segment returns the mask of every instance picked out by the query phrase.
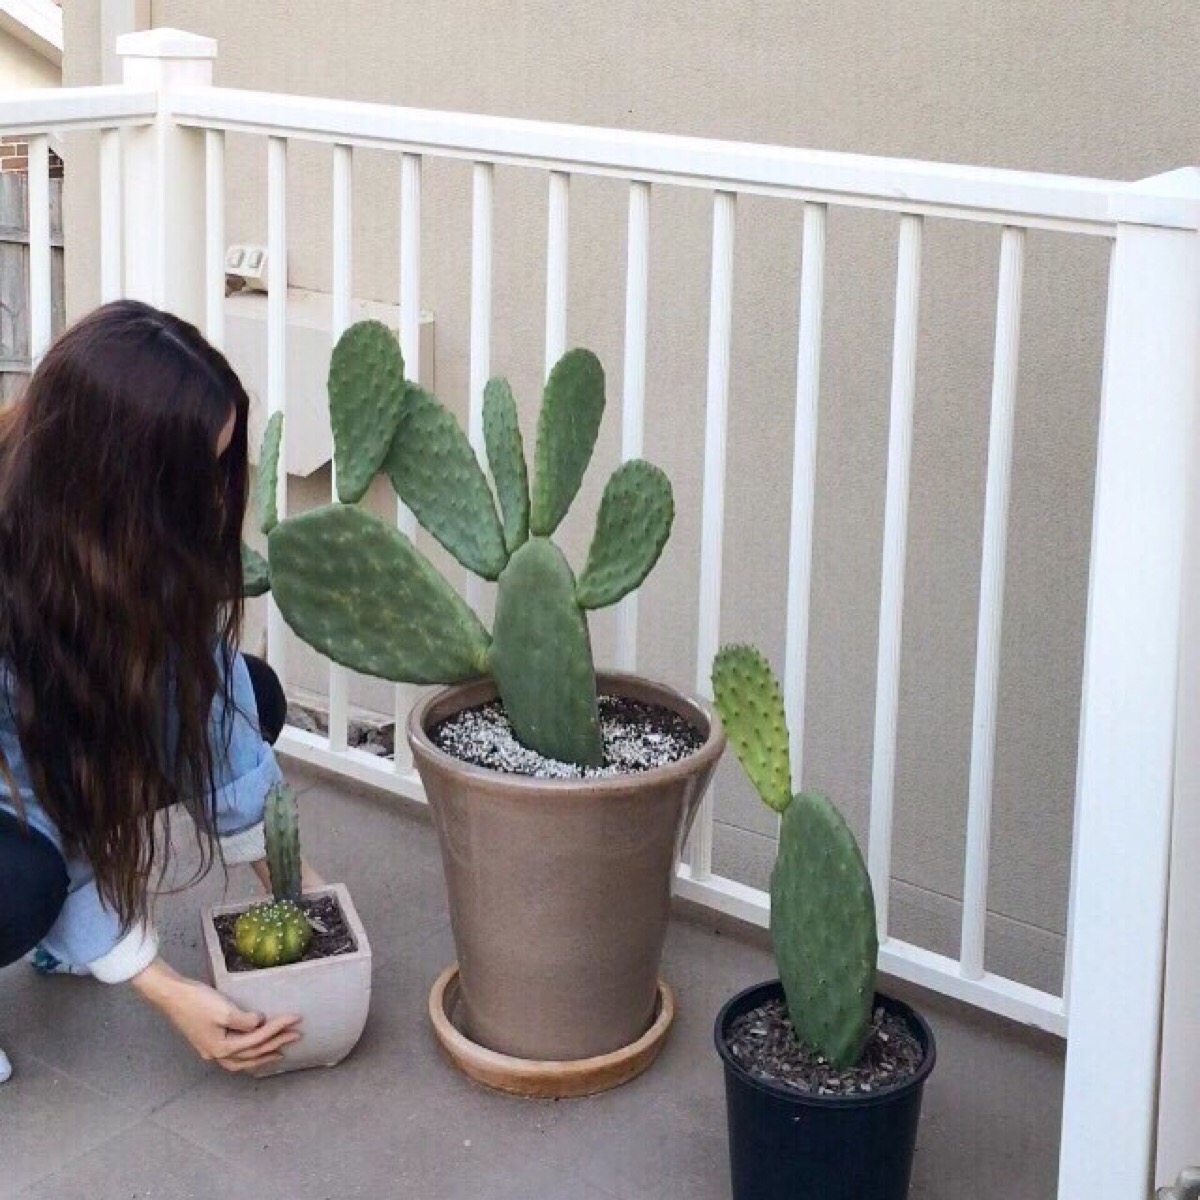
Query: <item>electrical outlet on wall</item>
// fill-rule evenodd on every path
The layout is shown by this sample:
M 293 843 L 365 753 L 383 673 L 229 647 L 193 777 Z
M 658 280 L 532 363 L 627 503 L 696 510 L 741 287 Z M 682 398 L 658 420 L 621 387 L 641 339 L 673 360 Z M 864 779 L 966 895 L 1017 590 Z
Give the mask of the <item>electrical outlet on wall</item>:
M 225 260 L 225 268 L 226 276 L 239 282 L 240 289 L 265 292 L 268 286 L 268 254 L 264 246 L 239 244 L 230 246 L 227 250 Z

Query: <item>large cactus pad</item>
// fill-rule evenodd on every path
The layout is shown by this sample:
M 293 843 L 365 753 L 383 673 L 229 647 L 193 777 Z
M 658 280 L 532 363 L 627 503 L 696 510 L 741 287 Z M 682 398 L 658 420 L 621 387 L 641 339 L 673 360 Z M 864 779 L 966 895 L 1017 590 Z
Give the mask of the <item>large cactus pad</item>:
M 517 739 L 546 757 L 581 765 L 600 765 L 603 755 L 592 654 L 586 619 L 575 598 L 575 579 L 563 555 L 550 540 L 535 537 L 526 542 L 513 556 L 499 580 L 490 667 Z
M 489 636 L 477 617 L 407 537 L 379 519 L 355 507 L 334 504 L 282 522 L 270 533 L 269 544 L 273 592 L 283 617 L 303 640 L 338 663 L 362 673 L 394 681 L 423 684 L 456 682 L 476 677 L 486 671 Z
M 603 370 L 595 354 L 577 348 L 566 353 L 553 368 L 546 383 L 539 419 L 530 521 L 531 533 L 545 537 L 553 533 L 567 512 L 578 491 L 592 455 L 605 405 L 605 384 Z
M 789 739 L 783 699 L 778 683 L 763 655 L 753 646 L 733 645 L 724 647 L 715 656 L 712 673 L 715 703 L 728 738 L 748 776 L 766 804 L 782 813 L 790 804 L 792 796 L 789 756 Z
M 270 590 L 269 568 L 266 560 L 252 548 L 243 542 L 241 546 L 241 556 L 243 583 L 243 597 L 252 598 L 263 595 Z
M 485 389 L 483 409 L 483 429 L 488 460 L 502 513 L 506 546 L 510 554 L 520 547 L 528 538 L 530 501 L 527 467 L 515 400 L 508 382 L 500 377 L 489 381 Z
M 432 395 L 412 385 L 404 397 L 400 422 L 384 465 L 396 491 L 421 523 L 465 568 L 486 579 L 495 580 L 508 560 L 505 538 L 486 478 L 473 450 L 453 415 Z
M 803 793 L 796 795 L 783 813 L 779 852 L 771 880 L 771 934 L 791 1020 L 799 1038 L 839 1068 L 847 1069 L 857 1064 L 869 1036 L 873 1009 L 878 945 L 871 882 L 853 834 L 835 807 L 823 796 Z
M 671 485 L 662 470 L 642 460 L 634 460 L 624 464 L 614 472 L 605 488 L 585 569 L 578 582 L 577 593 L 579 603 L 585 608 L 601 608 L 615 603 L 642 583 L 656 563 L 669 537 L 674 517 L 674 508 Z
M 302 892 L 302 869 L 297 806 L 295 795 L 287 785 L 277 785 L 268 793 L 264 807 L 264 833 L 269 876 L 275 900 L 298 900 Z
M 401 406 L 406 387 L 403 360 L 395 335 L 379 321 L 363 321 L 350 326 L 341 336 L 332 354 L 328 378 L 331 423 L 334 443 L 338 497 L 345 503 L 356 503 L 362 498 L 388 453 L 401 416 Z

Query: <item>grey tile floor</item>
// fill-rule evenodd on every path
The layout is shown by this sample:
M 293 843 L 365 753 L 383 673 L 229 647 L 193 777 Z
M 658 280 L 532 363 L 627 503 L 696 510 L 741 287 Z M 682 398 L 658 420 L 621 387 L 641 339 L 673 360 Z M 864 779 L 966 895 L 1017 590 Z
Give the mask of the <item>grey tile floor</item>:
M 356 1053 L 339 1068 L 256 1082 L 228 1076 L 199 1062 L 126 990 L 75 979 L 40 979 L 21 963 L 0 973 L 0 1042 L 13 1057 L 17 1074 L 0 1091 L 0 1200 L 341 1200 L 396 1197 L 447 1200 L 723 1200 L 728 1196 L 722 1081 L 710 1040 L 711 1017 L 729 993 L 772 973 L 769 956 L 761 947 L 688 919 L 672 923 L 664 967 L 679 996 L 680 1016 L 660 1062 L 641 1080 L 600 1098 L 556 1103 L 515 1100 L 474 1087 L 440 1059 L 425 1024 L 424 1005 L 430 982 L 453 957 L 433 832 L 422 816 L 313 777 L 299 776 L 306 851 L 327 877 L 349 883 L 371 936 L 377 963 L 371 1020 Z M 898 987 L 929 1016 L 939 1040 L 939 1064 L 928 1086 L 912 1200 L 1002 1196 L 1007 1200 L 1050 1200 L 1054 1193 L 1062 1066 L 1059 1043 Z M 166 954 L 182 971 L 200 972 L 199 907 L 221 896 L 253 894 L 244 870 L 162 898 L 159 916 Z

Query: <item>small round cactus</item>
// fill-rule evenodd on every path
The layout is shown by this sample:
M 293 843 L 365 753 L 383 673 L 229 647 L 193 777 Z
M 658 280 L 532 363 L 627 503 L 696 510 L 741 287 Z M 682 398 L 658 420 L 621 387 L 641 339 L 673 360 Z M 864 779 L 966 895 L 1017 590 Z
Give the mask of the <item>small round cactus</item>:
M 284 900 L 256 905 L 238 917 L 234 927 L 234 941 L 239 954 L 259 969 L 289 964 L 300 959 L 310 944 L 313 929 L 303 911 L 293 902 Z

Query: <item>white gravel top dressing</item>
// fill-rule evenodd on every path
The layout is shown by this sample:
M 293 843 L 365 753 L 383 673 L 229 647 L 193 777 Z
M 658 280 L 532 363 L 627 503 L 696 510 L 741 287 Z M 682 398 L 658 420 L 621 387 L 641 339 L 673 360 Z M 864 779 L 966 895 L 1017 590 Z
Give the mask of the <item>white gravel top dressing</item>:
M 547 758 L 519 743 L 499 702 L 462 711 L 438 725 L 430 734 L 434 743 L 448 754 L 470 764 L 507 773 L 550 779 L 588 779 L 640 773 L 673 763 L 697 751 L 704 742 L 700 734 L 681 717 L 667 709 L 618 697 L 600 696 L 599 707 L 606 762 L 600 767 L 584 767 Z

